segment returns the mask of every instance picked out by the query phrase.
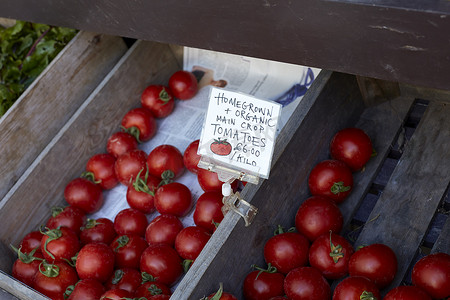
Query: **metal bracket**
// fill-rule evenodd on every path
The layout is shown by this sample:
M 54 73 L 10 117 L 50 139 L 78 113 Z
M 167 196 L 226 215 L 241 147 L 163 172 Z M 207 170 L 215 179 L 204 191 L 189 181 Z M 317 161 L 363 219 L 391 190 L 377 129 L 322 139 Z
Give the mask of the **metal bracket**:
M 235 192 L 237 193 L 232 193 L 228 196 L 223 197 L 223 202 L 224 206 L 222 207 L 222 211 L 224 215 L 230 210 L 231 210 L 240 215 L 244 220 L 246 228 L 252 223 L 259 209 L 257 208 L 241 198 L 239 192 Z

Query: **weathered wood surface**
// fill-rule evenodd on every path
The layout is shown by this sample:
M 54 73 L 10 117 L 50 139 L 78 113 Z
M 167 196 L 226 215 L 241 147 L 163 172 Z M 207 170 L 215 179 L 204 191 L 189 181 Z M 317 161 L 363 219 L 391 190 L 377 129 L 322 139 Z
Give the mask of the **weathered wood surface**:
M 4 272 L 0 270 L 0 289 L 4 290 L 0 290 L 0 299 L 5 300 L 18 300 L 16 299 L 25 300 L 46 300 L 50 299 L 30 288 L 21 282 L 4 273 Z
M 369 218 L 373 221 L 365 225 L 355 245 L 378 243 L 383 243 L 391 247 L 397 255 L 398 261 L 398 270 L 397 275 L 390 287 L 398 286 L 404 277 L 439 205 L 444 196 L 450 181 L 450 127 L 450 106 L 438 101 L 431 101 L 418 127 L 409 141 L 401 158 L 381 196 L 378 200 Z
M 120 130 L 120 121 L 127 110 L 140 105 L 140 94 L 149 83 L 166 84 L 168 79 L 179 67 L 175 58 L 168 45 L 150 42 L 136 42 L 133 46 L 122 58 L 94 91 L 50 142 L 22 177 L 17 182 L 0 203 L 0 218 L 2 225 L 0 229 L 1 243 L 8 245 L 11 243 L 17 245 L 25 233 L 35 229 L 46 221 L 50 215 L 50 208 L 55 205 L 64 203 L 63 196 L 64 187 L 71 180 L 81 174 L 89 157 L 96 153 L 105 152 L 106 141 L 113 132 Z M 11 265 L 3 265 L 3 260 L 0 264 L 1 270 L 9 270 Z M 3 258 L 13 253 L 9 251 L 0 253 Z
M 80 32 L 59 54 L 0 120 L 0 146 L 1 150 L 0 161 L 0 173 L 2 177 L 0 184 L 0 200 L 4 196 L 68 120 L 126 51 L 126 47 L 121 38 L 85 32 Z
M 322 72 L 302 101 L 294 115 L 298 116 L 288 122 L 281 132 L 277 142 L 270 180 L 261 181 L 257 186 L 247 185 L 241 196 L 259 209 L 258 215 L 249 227 L 244 227 L 244 223 L 236 214 L 228 213 L 203 251 L 179 285 L 173 295 L 172 299 L 199 299 L 217 289 L 218 282 L 223 282 L 225 288 L 242 300 L 242 280 L 249 271 L 251 264 L 264 265 L 262 251 L 264 242 L 270 237 L 278 224 L 287 227 L 293 227 L 295 214 L 299 206 L 308 196 L 307 178 L 310 170 L 318 162 L 328 156 L 328 145 L 332 135 L 338 130 L 355 123 L 363 109 L 361 96 L 354 76 L 337 73 Z M 321 88 L 315 90 L 314 85 Z

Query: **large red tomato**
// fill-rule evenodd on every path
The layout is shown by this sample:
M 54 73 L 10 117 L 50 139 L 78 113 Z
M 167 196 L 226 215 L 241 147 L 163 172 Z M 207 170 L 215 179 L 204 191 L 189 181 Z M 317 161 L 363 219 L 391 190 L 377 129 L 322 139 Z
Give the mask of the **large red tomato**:
M 188 213 L 192 206 L 193 202 L 191 193 L 188 187 L 181 183 L 177 182 L 174 182 L 161 186 L 157 191 L 155 195 L 155 206 L 158 212 L 162 214 L 170 214 L 174 215 L 178 217 L 183 217 Z
M 80 234 L 81 228 L 84 224 L 86 220 L 86 215 L 84 211 L 79 208 L 71 206 L 64 207 L 66 208 L 60 207 L 52 207 L 52 216 L 47 220 L 46 227 L 50 229 L 55 229 L 62 226 L 67 227 L 71 229 L 78 235 Z
M 144 250 L 148 247 L 148 243 L 142 237 L 134 235 L 121 235 L 116 238 L 110 245 L 110 247 L 113 251 L 115 256 L 115 264 L 116 268 L 133 268 L 138 269 L 140 264 L 140 258 Z
M 373 152 L 373 148 L 371 140 L 367 134 L 362 130 L 358 128 L 347 128 L 341 130 L 335 134 L 330 144 L 330 153 L 332 158 L 346 163 L 352 171 L 360 170 L 369 160 Z
M 413 284 L 423 289 L 431 296 L 437 299 L 446 298 L 450 296 L 450 255 L 443 253 L 435 253 L 426 256 L 420 260 L 414 265 L 412 273 L 412 280 Z
M 113 241 L 117 235 L 115 231 L 113 222 L 106 218 L 100 218 L 96 219 L 88 219 L 80 234 L 80 240 L 82 244 L 86 244 L 96 242 L 101 242 L 109 245 Z
M 184 259 L 190 260 L 194 261 L 198 256 L 206 244 L 210 240 L 211 234 L 207 230 L 201 227 L 195 226 L 190 226 L 181 230 L 178 234 L 175 241 L 175 248 L 179 255 Z
M 193 216 L 194 223 L 198 226 L 202 227 L 206 229 L 210 232 L 214 232 L 216 228 L 216 224 L 220 223 L 224 217 L 222 210 L 223 204 L 222 200 L 223 198 L 222 194 L 218 192 L 204 192 L 198 199 L 195 206 L 195 210 Z
M 369 279 L 376 284 L 379 289 L 382 289 L 392 282 L 396 274 L 398 265 L 396 256 L 393 250 L 386 245 L 377 243 L 362 247 L 351 256 L 349 263 L 349 272 L 350 276 L 363 276 Z
M 333 294 L 333 300 L 363 299 L 381 299 L 379 290 L 375 284 L 367 278 L 359 276 L 350 276 L 341 281 L 335 288 Z
M 199 144 L 199 140 L 196 140 L 191 143 L 188 146 L 185 150 L 183 156 L 183 161 L 186 168 L 191 172 L 196 174 L 197 173 L 199 169 L 198 164 L 200 160 L 201 156 L 197 154 Z
M 184 227 L 181 221 L 176 216 L 167 214 L 162 214 L 153 219 L 150 223 L 146 229 L 145 237 L 147 242 L 150 244 L 166 244 L 170 246 L 174 247 L 176 237 L 178 234 Z
M 331 231 L 337 233 L 341 231 L 343 224 L 343 216 L 338 206 L 330 199 L 320 196 L 312 196 L 304 201 L 300 206 L 295 217 L 295 224 L 297 231 L 304 235 L 311 241 L 313 241 L 321 235 Z
M 173 111 L 175 103 L 174 98 L 171 91 L 168 87 L 161 85 L 150 85 L 146 87 L 141 95 L 141 105 L 149 109 L 156 118 L 163 118 L 168 116 Z
M 143 236 L 145 235 L 145 231 L 148 225 L 148 221 L 146 215 L 142 212 L 138 210 L 132 208 L 128 208 L 122 210 L 118 212 L 114 220 L 114 229 L 118 235 L 134 235 Z
M 44 257 L 48 262 L 59 261 L 71 261 L 72 257 L 74 257 L 79 250 L 80 246 L 79 240 L 76 234 L 70 229 L 66 227 L 62 227 L 60 228 L 52 229 L 45 231 L 41 243 L 41 251 Z
M 126 129 L 130 133 L 135 136 L 138 142 L 144 142 L 150 140 L 155 134 L 157 130 L 157 124 L 151 111 L 144 107 L 140 107 L 131 110 L 125 114 L 123 118 L 121 123 L 122 127 Z
M 266 270 L 256 267 L 256 270 L 248 273 L 244 280 L 243 287 L 243 292 L 245 300 L 267 300 L 275 296 L 284 295 L 284 291 L 283 284 L 286 277 L 281 273 L 277 272 L 275 267 L 269 266 Z
M 99 299 L 105 291 L 103 284 L 96 280 L 92 279 L 85 279 L 77 282 L 73 289 L 69 295 L 68 300 L 95 300 Z M 67 290 L 66 293 L 67 295 Z
M 146 172 L 147 166 L 146 164 L 147 160 L 147 154 L 141 150 L 137 149 L 125 153 L 117 158 L 115 165 L 115 173 L 118 179 L 123 185 L 127 186 L 131 184 L 136 179 L 138 175 L 144 177 Z
M 122 132 L 117 132 L 115 133 L 108 139 L 107 144 L 107 152 L 111 154 L 115 157 L 117 158 L 121 155 L 132 150 L 134 150 L 138 148 L 138 143 L 135 137 L 129 133 L 128 132 L 120 131 Z
M 162 173 L 169 171 L 173 173 L 173 178 L 179 177 L 184 171 L 183 155 L 181 153 L 177 148 L 171 145 L 164 144 L 157 147 L 152 150 L 148 156 L 147 162 L 148 168 L 150 174 L 159 178 L 166 176 L 167 175 Z
M 432 300 L 432 298 L 425 292 L 420 288 L 415 286 L 398 286 L 387 293 L 383 299 L 384 300 Z
M 196 95 L 198 88 L 198 83 L 196 78 L 193 73 L 182 70 L 176 72 L 170 77 L 169 82 L 169 87 L 175 97 L 181 100 L 186 100 L 190 99 Z
M 103 203 L 103 195 L 101 186 L 98 185 L 87 179 L 81 177 L 71 180 L 66 186 L 64 192 L 64 197 L 68 203 L 72 206 L 77 207 L 81 209 L 87 213 L 93 213 L 99 210 Z
M 68 286 L 76 284 L 78 280 L 77 273 L 73 267 L 62 261 L 51 264 L 45 261 L 39 266 L 39 270 L 36 274 L 34 280 L 33 288 L 39 292 L 47 296 L 53 300 L 64 300 L 64 294 Z
M 349 261 L 354 252 L 352 245 L 343 237 L 333 233 L 324 234 L 317 238 L 311 245 L 309 253 L 309 261 L 311 266 L 316 268 L 321 271 L 324 277 L 328 279 L 338 279 L 344 277 L 348 272 L 348 267 Z
M 101 243 L 90 243 L 82 247 L 77 256 L 76 264 L 76 268 L 78 275 L 81 279 L 93 279 L 97 280 L 101 282 L 105 282 L 112 274 L 114 269 L 115 257 L 113 252 L 109 246 L 105 244 Z
M 284 289 L 287 296 L 291 299 L 320 300 L 329 300 L 331 297 L 331 289 L 329 284 L 326 280 L 322 275 L 320 271 L 312 267 L 301 267 L 294 269 L 287 274 L 284 283 Z M 357 299 L 355 298 L 348 298 L 351 299 Z
M 296 232 L 282 232 L 275 235 L 266 242 L 264 246 L 264 257 L 267 263 L 277 268 L 279 272 L 286 274 L 293 269 L 307 265 L 308 261 L 309 242 L 307 238 L 301 234 Z
M 170 286 L 178 280 L 183 273 L 182 260 L 176 251 L 176 250 L 169 246 L 164 244 L 158 244 L 154 245 L 150 245 L 142 254 L 140 262 L 140 270 L 152 276 L 156 282 L 159 282 Z
M 337 203 L 342 203 L 351 192 L 353 185 L 353 179 L 352 172 L 346 164 L 340 161 L 334 160 L 326 160 L 317 164 L 311 171 L 308 179 L 308 183 L 311 194 L 317 196 L 324 196 L 333 200 Z
M 97 154 L 91 157 L 88 161 L 86 165 L 86 169 L 87 173 L 85 174 L 92 174 L 94 181 L 98 183 L 103 189 L 111 189 L 118 184 L 118 180 L 115 173 L 115 167 L 116 158 L 112 154 L 106 153 L 100 153 L 102 154 Z

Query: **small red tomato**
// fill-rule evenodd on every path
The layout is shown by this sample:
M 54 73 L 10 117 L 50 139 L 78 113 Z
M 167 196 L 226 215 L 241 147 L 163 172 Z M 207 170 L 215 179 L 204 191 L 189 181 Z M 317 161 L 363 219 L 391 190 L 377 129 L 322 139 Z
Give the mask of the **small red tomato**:
M 224 182 L 220 181 L 217 173 L 204 169 L 199 169 L 197 173 L 198 180 L 199 184 L 203 191 L 208 192 L 213 191 L 222 193 L 222 186 Z M 232 189 L 234 190 L 237 188 L 238 182 L 236 179 L 231 185 Z
M 169 287 L 161 283 L 150 281 L 148 281 L 143 283 L 136 289 L 135 296 L 136 298 L 144 297 L 147 299 L 154 299 L 153 297 L 157 295 L 171 295 L 172 293 Z
M 127 132 L 116 132 L 108 139 L 106 148 L 108 153 L 112 154 L 115 158 L 117 158 L 121 155 L 132 150 L 134 150 L 138 148 L 138 143 L 135 137 L 129 133 Z
M 102 188 L 107 190 L 111 189 L 117 185 L 119 181 L 118 180 L 115 173 L 115 166 L 116 158 L 112 154 L 106 153 L 98 154 L 91 157 L 88 161 L 86 167 L 87 174 L 89 174 L 95 182 L 99 184 Z
M 129 292 L 134 293 L 141 284 L 142 278 L 141 273 L 137 269 L 129 268 L 122 268 L 120 269 L 116 269 L 109 279 L 106 281 L 105 286 L 108 290 L 117 288 L 129 291 Z
M 65 262 L 56 262 L 52 264 L 48 263 L 45 261 L 39 266 L 39 270 L 35 275 L 33 287 L 37 291 L 54 300 L 64 300 L 64 294 L 68 286 L 73 285 L 78 281 L 78 277 L 76 272 L 74 268 L 70 266 Z
M 283 283 L 285 279 L 284 275 L 276 271 L 276 268 L 269 266 L 266 270 L 256 267 L 255 268 L 257 269 L 247 274 L 244 280 L 243 285 L 243 292 L 245 300 L 266 300 L 279 295 L 284 295 Z
M 149 173 L 154 176 L 161 178 L 165 176 L 164 172 L 172 172 L 170 178 L 177 178 L 183 174 L 184 170 L 183 156 L 179 150 L 175 147 L 171 145 L 163 144 L 165 145 L 160 145 L 153 149 L 148 156 L 147 162 Z
M 341 231 L 343 224 L 343 216 L 338 206 L 331 200 L 327 198 L 319 196 L 312 196 L 302 203 L 297 211 L 295 218 L 295 224 L 297 231 L 303 234 L 311 241 L 313 241 L 321 235 L 331 231 L 337 233 Z
M 343 237 L 333 233 L 324 234 L 317 238 L 311 245 L 309 253 L 309 262 L 311 266 L 321 271 L 324 277 L 328 279 L 338 279 L 344 277 L 348 272 L 348 267 L 349 261 L 354 251 L 352 245 Z
M 140 258 L 144 250 L 148 247 L 148 243 L 142 237 L 133 235 L 120 235 L 110 244 L 110 248 L 113 250 L 115 258 L 115 268 L 133 268 L 138 269 L 140 262 Z
M 145 175 L 146 171 L 147 154 L 141 150 L 137 149 L 135 150 L 129 151 L 117 158 L 115 165 L 115 173 L 117 178 L 123 185 L 128 186 L 136 179 L 138 175 L 143 176 Z
M 34 277 L 39 268 L 39 266 L 43 259 L 42 253 L 36 248 L 28 253 L 21 252 L 20 248 L 14 250 L 17 250 L 18 257 L 14 263 L 12 269 L 12 276 L 22 282 L 31 287 L 33 286 L 34 281 Z
M 47 220 L 46 227 L 50 229 L 55 229 L 63 226 L 69 228 L 73 231 L 78 235 L 79 235 L 84 224 L 86 220 L 86 215 L 84 211 L 79 208 L 71 206 L 64 207 L 66 208 L 60 207 L 52 207 L 52 216 Z
M 100 300 L 115 300 L 132 299 L 133 297 L 133 293 L 130 292 L 122 289 L 113 289 L 106 291 L 100 298 Z
M 22 240 L 19 245 L 19 249 L 20 249 L 22 253 L 29 253 L 35 249 L 36 249 L 37 247 L 40 252 L 41 239 L 42 241 L 43 234 L 39 231 L 32 231 L 27 234 L 26 234 Z
M 332 300 L 337 300 L 360 299 L 381 299 L 379 290 L 375 284 L 367 278 L 359 276 L 350 276 L 341 281 L 334 289 Z
M 334 160 L 326 160 L 317 164 L 311 171 L 308 179 L 308 183 L 311 194 L 315 196 L 324 196 L 333 200 L 337 203 L 342 203 L 351 192 L 353 185 L 353 179 L 352 172 L 346 164 L 340 161 Z
M 393 250 L 385 244 L 372 244 L 371 245 L 365 246 L 356 251 L 351 257 L 349 263 L 349 272 L 350 276 L 363 276 L 369 279 L 376 284 L 379 289 L 382 289 L 392 282 L 396 274 L 398 265 L 396 256 Z
M 332 158 L 344 162 L 353 172 L 361 169 L 369 160 L 373 152 L 373 148 L 371 140 L 367 134 L 362 130 L 358 128 L 347 128 L 341 130 L 335 134 L 330 144 L 330 153 Z
M 70 300 L 96 300 L 100 298 L 105 291 L 104 286 L 99 281 L 92 279 L 85 279 L 77 282 L 72 291 L 67 299 Z
M 158 244 L 154 245 L 150 245 L 142 254 L 140 262 L 140 268 L 141 272 L 145 272 L 153 277 L 155 281 L 171 286 L 173 284 L 180 278 L 183 273 L 182 260 L 176 251 L 176 250 L 169 246 L 164 244 Z
M 218 224 L 223 220 L 224 216 L 222 211 L 223 203 L 222 201 L 223 197 L 221 193 L 217 192 L 204 192 L 198 199 L 195 206 L 195 210 L 193 216 L 194 223 L 198 226 L 202 227 L 206 229 L 211 233 L 215 231 L 217 223 Z
M 185 150 L 183 156 L 183 161 L 186 168 L 191 172 L 196 174 L 197 173 L 199 169 L 198 164 L 200 160 L 201 156 L 197 154 L 199 142 L 199 140 L 196 140 L 191 143 L 188 146 Z
M 166 117 L 171 114 L 174 108 L 175 103 L 174 98 L 171 91 L 168 87 L 161 85 L 151 85 L 145 88 L 141 96 L 141 105 L 149 109 L 156 118 L 162 118 Z
M 127 202 L 130 207 L 140 211 L 145 214 L 149 214 L 155 210 L 154 200 L 154 196 L 157 189 L 161 180 L 161 179 L 151 175 L 146 174 L 144 178 L 139 176 L 134 180 L 132 184 L 128 186 L 126 196 Z
M 179 255 L 184 259 L 190 260 L 194 261 L 198 256 L 206 244 L 210 240 L 211 234 L 207 230 L 201 227 L 195 226 L 190 226 L 181 230 L 178 234 L 175 241 L 175 248 Z
M 331 297 L 331 289 L 329 284 L 326 280 L 322 275 L 320 271 L 312 267 L 299 267 L 289 272 L 286 276 L 284 283 L 284 289 L 287 296 L 291 299 L 325 300 L 329 300 Z M 351 299 L 357 299 L 355 298 L 348 298 Z
M 387 293 L 383 299 L 384 300 L 432 300 L 432 298 L 425 292 L 420 288 L 415 286 L 398 286 Z
M 158 212 L 162 214 L 170 214 L 174 215 L 178 217 L 182 217 L 186 215 L 190 210 L 193 204 L 192 197 L 191 193 L 188 187 L 181 183 L 177 182 L 173 182 L 168 184 L 161 186 L 157 191 L 155 195 L 155 206 Z
M 176 72 L 170 77 L 169 82 L 169 87 L 175 97 L 181 100 L 188 100 L 194 97 L 197 92 L 198 88 L 198 83 L 196 78 L 192 72 L 181 70 Z
M 82 244 L 85 244 L 97 242 L 101 242 L 109 245 L 113 241 L 117 235 L 115 231 L 113 222 L 106 218 L 100 218 L 96 219 L 88 219 L 85 225 L 82 229 L 80 235 L 80 240 Z
M 157 130 L 157 124 L 155 120 L 153 115 L 150 110 L 144 107 L 140 107 L 138 108 L 132 109 L 126 113 L 121 122 L 122 127 L 126 129 L 129 133 L 136 137 L 137 142 L 144 142 L 150 140 L 155 134 Z
M 269 239 L 264 246 L 264 257 L 266 262 L 277 268 L 279 272 L 286 274 L 293 269 L 307 265 L 308 261 L 309 242 L 307 238 L 301 234 L 296 232 L 283 232 L 281 226 L 279 226 L 278 233 Z
M 145 238 L 148 244 L 165 244 L 174 247 L 176 237 L 178 234 L 184 227 L 181 221 L 176 216 L 167 214 L 162 214 L 153 219 L 150 223 L 146 229 Z
M 128 208 L 122 210 L 118 212 L 114 220 L 114 229 L 118 235 L 137 235 L 142 237 L 145 235 L 145 231 L 148 225 L 148 221 L 146 215 L 140 211 L 132 208 Z
M 441 252 L 428 255 L 419 260 L 414 266 L 412 272 L 412 283 L 426 291 L 430 296 L 436 299 L 446 298 L 450 296 L 450 255 Z
M 103 283 L 110 277 L 114 269 L 115 257 L 113 252 L 109 246 L 105 244 L 101 243 L 90 243 L 82 247 L 77 256 L 76 263 L 76 270 L 80 279 L 94 279 L 99 281 Z
M 43 233 L 44 235 L 41 242 L 41 251 L 44 257 L 48 262 L 59 261 L 64 261 L 66 260 L 71 261 L 72 257 L 74 257 L 79 250 L 80 246 L 79 240 L 76 234 L 70 229 L 66 227 L 62 227 L 58 229 L 50 229 Z
M 210 295 L 205 299 L 208 300 L 238 300 L 235 296 L 229 293 L 223 291 L 223 287 L 221 283 L 218 291 Z
M 72 206 L 77 207 L 81 209 L 87 213 L 93 213 L 99 210 L 103 203 L 103 197 L 102 188 L 98 185 L 87 179 L 83 178 L 76 178 L 68 183 L 65 188 L 64 192 L 64 196 L 67 202 Z

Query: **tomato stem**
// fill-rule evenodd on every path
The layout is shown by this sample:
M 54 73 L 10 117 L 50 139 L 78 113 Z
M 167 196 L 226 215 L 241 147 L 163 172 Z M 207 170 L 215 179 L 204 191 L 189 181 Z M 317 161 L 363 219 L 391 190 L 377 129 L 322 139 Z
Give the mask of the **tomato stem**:
M 277 268 L 276 267 L 271 265 L 271 263 L 268 263 L 267 268 L 268 269 L 264 269 L 254 264 L 252 266 L 255 270 L 259 270 L 259 272 L 255 279 L 257 279 L 261 273 L 265 272 L 268 273 L 275 273 L 277 272 Z
M 182 263 L 183 269 L 185 274 L 186 273 L 187 273 L 193 263 L 193 260 L 185 259 Z
M 45 260 L 41 262 L 39 266 L 39 271 L 45 276 L 53 278 L 59 276 L 59 267 L 56 265 L 47 263 Z M 42 271 L 42 266 L 45 269 L 43 270 Z
M 339 259 L 344 257 L 343 249 L 341 245 L 340 244 L 336 245 L 335 246 L 332 242 L 332 232 L 330 229 L 330 248 L 331 252 L 329 254 L 332 258 L 335 264 L 336 263 L 340 260 Z
M 118 246 L 113 250 L 116 252 L 122 247 L 123 247 L 128 244 L 129 240 L 129 237 L 127 235 L 124 235 L 120 236 L 117 240 Z
M 152 296 L 159 295 L 163 293 L 162 289 L 158 288 L 158 286 L 154 284 L 151 284 L 147 289 Z
M 360 300 L 377 300 L 377 298 L 372 294 L 374 293 L 370 292 L 364 291 L 360 296 Z
M 332 189 L 330 189 L 333 194 L 339 194 L 339 193 L 348 191 L 352 188 L 349 186 L 344 186 L 344 182 L 342 181 L 338 182 L 335 182 L 331 188 Z
M 150 274 L 146 272 L 142 272 L 141 275 L 142 280 L 142 284 L 146 282 L 155 282 L 156 280 L 157 279 Z
M 165 89 L 164 86 L 159 94 L 159 97 L 162 102 L 164 102 L 164 105 L 168 103 L 171 99 L 171 98 L 168 93 Z
M 118 284 L 121 280 L 122 279 L 124 274 L 123 270 L 119 269 L 117 269 L 114 274 L 114 276 L 111 281 L 112 284 Z

